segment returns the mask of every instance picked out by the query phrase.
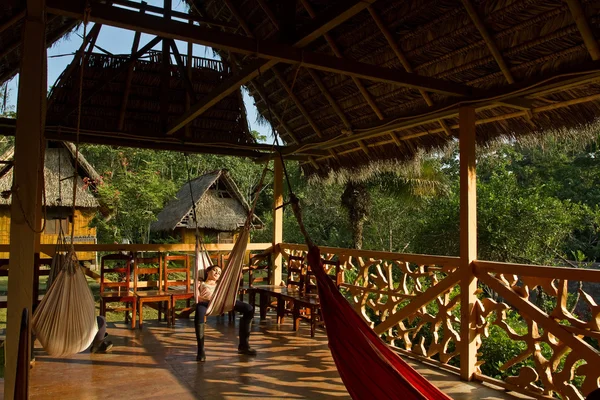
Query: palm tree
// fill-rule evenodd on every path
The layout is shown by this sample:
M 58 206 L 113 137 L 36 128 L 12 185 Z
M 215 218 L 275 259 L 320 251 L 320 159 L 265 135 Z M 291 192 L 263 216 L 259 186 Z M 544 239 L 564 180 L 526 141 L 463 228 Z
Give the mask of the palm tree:
M 360 181 L 350 179 L 346 182 L 345 189 L 341 197 L 341 203 L 348 213 L 348 219 L 352 228 L 353 248 L 361 250 L 363 242 L 363 231 L 364 225 L 370 215 L 372 203 L 371 198 L 371 191 L 376 190 L 393 196 L 406 207 L 413 208 L 426 198 L 446 193 L 448 189 L 446 178 L 440 168 L 439 162 L 431 157 L 418 160 L 411 164 L 396 168 L 392 171 L 377 172 L 364 180 Z

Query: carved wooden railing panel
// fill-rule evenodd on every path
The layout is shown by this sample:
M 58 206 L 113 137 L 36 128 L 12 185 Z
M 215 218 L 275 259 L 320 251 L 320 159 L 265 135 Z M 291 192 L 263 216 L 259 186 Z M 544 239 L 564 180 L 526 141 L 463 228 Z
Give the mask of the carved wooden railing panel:
M 478 303 L 477 312 L 480 323 L 478 331 L 485 342 L 492 325 L 499 327 L 512 341 L 523 343 L 519 353 L 503 362 L 499 369 L 505 372 L 512 368 L 518 371 L 504 379 L 507 387 L 536 396 L 559 397 L 566 399 L 582 399 L 589 393 L 600 386 L 600 348 L 598 342 L 600 338 L 600 308 L 589 294 L 579 287 L 579 296 L 573 299 L 578 303 L 568 306 L 569 299 L 568 280 L 595 282 L 600 282 L 600 271 L 582 270 L 571 268 L 544 267 L 475 261 L 476 273 L 481 285 L 486 285 L 498 295 L 498 299 L 484 297 Z M 580 303 L 587 305 L 587 311 L 578 316 L 574 314 L 575 306 Z M 490 380 L 479 371 L 482 380 Z M 571 299 L 577 294 L 572 289 Z
M 459 279 L 457 271 L 458 259 L 454 257 L 442 257 L 355 250 L 325 247 L 320 247 L 324 259 L 339 259 L 342 270 L 346 272 L 344 281 L 339 287 L 357 312 L 379 333 L 386 342 L 419 358 L 424 357 L 446 365 L 458 354 L 459 332 L 460 321 L 458 287 Z M 283 244 L 281 248 L 284 260 L 291 255 L 306 255 L 306 246 Z
M 473 267 L 480 284 L 474 309 L 476 323 L 473 333 L 478 351 L 475 378 L 539 398 L 583 399 L 590 392 L 600 386 L 600 307 L 595 298 L 580 287 L 578 302 L 587 305 L 587 316 L 578 316 L 570 311 L 568 280 L 600 284 L 600 271 L 568 268 L 544 267 L 474 261 Z M 458 371 L 460 340 L 460 307 L 458 258 L 389 253 L 321 247 L 323 258 L 339 260 L 342 268 L 346 273 L 341 289 L 355 309 L 385 341 L 404 354 L 428 361 L 444 368 Z M 516 355 L 507 355 L 494 367 L 503 380 L 488 376 L 482 370 L 490 369 L 485 364 L 491 354 L 485 354 L 491 330 L 500 330 L 509 342 L 519 349 Z M 285 260 L 291 255 L 306 255 L 306 246 L 282 244 L 280 248 Z M 546 301 L 545 311 L 535 304 L 534 294 L 542 293 Z

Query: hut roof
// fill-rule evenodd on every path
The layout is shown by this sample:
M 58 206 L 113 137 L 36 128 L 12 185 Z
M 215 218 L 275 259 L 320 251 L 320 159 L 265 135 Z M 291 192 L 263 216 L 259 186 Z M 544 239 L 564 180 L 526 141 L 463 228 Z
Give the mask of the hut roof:
M 189 147 L 195 144 L 220 143 L 229 147 L 237 145 L 254 144 L 255 140 L 249 131 L 241 91 L 236 90 L 218 102 L 200 118 L 195 119 L 188 127 L 169 137 L 163 134 L 167 125 L 186 110 L 186 95 L 190 93 L 178 67 L 171 58 L 166 75 L 169 86 L 164 93 L 161 88 L 162 76 L 162 52 L 151 51 L 132 62 L 129 55 L 122 56 L 92 53 L 87 56 L 84 71 L 81 116 L 81 141 L 95 138 L 105 142 L 107 138 L 115 136 L 125 139 L 142 142 L 179 144 L 185 142 Z M 65 70 L 50 94 L 45 130 L 68 132 L 74 132 L 77 125 L 79 96 L 79 74 L 80 68 L 80 64 Z M 216 87 L 220 81 L 232 73 L 228 65 L 219 61 L 194 56 L 190 61 L 183 55 L 184 68 L 191 61 L 190 75 L 195 99 L 200 99 Z M 163 107 L 168 110 L 167 115 L 161 115 Z
M 10 79 L 18 72 L 21 61 L 21 45 L 23 28 L 26 12 L 26 6 L 27 2 L 24 0 L 3 0 L 0 4 L 0 83 Z M 50 14 L 47 17 L 46 40 L 48 47 L 52 46 L 55 42 L 68 33 L 75 27 L 78 21 L 74 19 L 56 15 Z
M 301 0 L 297 2 L 198 0 L 186 0 L 192 11 L 190 18 L 201 18 L 205 22 L 199 26 L 159 16 L 160 9 L 152 15 L 96 1 L 91 2 L 90 20 L 214 47 L 233 72 L 223 77 L 184 115 L 182 105 L 173 105 L 174 122 L 157 141 L 165 149 L 189 119 L 209 113 L 215 100 L 232 93 L 242 84 L 248 88 L 263 118 L 271 122 L 286 144 L 283 155 L 303 158 L 305 173 L 324 175 L 342 169 L 358 169 L 369 165 L 410 160 L 421 150 L 437 149 L 458 138 L 458 110 L 460 106 L 473 106 L 477 112 L 477 142 L 483 144 L 502 136 L 515 137 L 526 133 L 579 126 L 595 120 L 600 112 L 600 2 L 592 0 Z M 80 15 L 84 1 L 47 0 L 49 9 L 58 14 L 73 17 Z M 126 136 L 102 134 L 106 143 L 127 145 Z M 172 69 L 169 85 L 179 88 L 185 80 Z M 254 144 L 253 153 L 243 153 L 258 158 L 262 150 Z M 105 62 L 91 56 L 92 69 Z M 244 132 L 225 134 L 227 141 Z M 243 154 L 230 146 L 229 154 Z M 91 108 L 89 117 L 98 119 Z
M 171 200 L 158 215 L 157 220 L 151 226 L 151 231 L 172 231 L 177 228 L 195 229 L 193 218 L 193 209 L 190 194 L 190 184 L 196 208 L 196 218 L 199 228 L 221 231 L 233 231 L 243 226 L 250 211 L 249 206 L 239 191 L 238 187 L 228 174 L 227 170 L 221 169 L 203 175 L 194 179 L 190 183 L 186 182 L 177 193 L 175 199 Z M 253 216 L 254 225 L 263 225 L 258 217 Z
M 45 152 L 44 175 L 45 200 L 48 207 L 73 207 L 73 192 L 74 160 L 74 146 L 70 143 L 61 144 L 57 147 L 47 148 Z M 90 181 L 97 179 L 98 175 L 91 165 L 87 162 L 81 153 L 79 153 L 78 181 L 76 197 L 76 206 L 82 208 L 99 208 L 99 203 L 88 188 L 94 184 Z M 12 163 L 8 165 L 0 171 L 0 192 L 10 191 L 13 181 L 13 172 Z M 0 196 L 0 206 L 10 205 L 12 201 L 12 194 L 7 197 Z M 11 160 L 14 152 L 11 148 L 3 155 L 3 161 Z

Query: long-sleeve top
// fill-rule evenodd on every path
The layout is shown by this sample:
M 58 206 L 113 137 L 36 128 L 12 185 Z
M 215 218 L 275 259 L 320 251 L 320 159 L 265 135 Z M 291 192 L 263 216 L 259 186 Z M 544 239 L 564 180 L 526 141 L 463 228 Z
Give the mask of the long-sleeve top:
M 216 284 L 210 285 L 212 284 L 207 284 L 206 282 L 202 282 L 199 286 L 199 301 L 201 302 L 206 301 L 204 302 L 209 302 L 212 298 L 214 291 L 216 287 Z

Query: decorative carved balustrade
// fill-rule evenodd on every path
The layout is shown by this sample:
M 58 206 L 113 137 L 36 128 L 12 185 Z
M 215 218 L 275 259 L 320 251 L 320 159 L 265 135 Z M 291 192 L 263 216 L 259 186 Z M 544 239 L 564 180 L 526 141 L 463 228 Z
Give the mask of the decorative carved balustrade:
M 597 283 L 600 293 L 600 271 L 570 268 L 547 267 L 474 261 L 473 270 L 479 281 L 473 313 L 475 322 L 473 332 L 478 350 L 474 378 L 539 398 L 583 399 L 585 395 L 600 386 L 600 308 L 593 296 L 586 292 L 578 282 Z M 460 287 L 461 275 L 458 258 L 355 250 L 321 247 L 323 258 L 339 260 L 345 275 L 341 290 L 357 311 L 387 343 L 403 354 L 458 372 L 460 363 Z M 281 244 L 280 249 L 285 260 L 291 255 L 306 255 L 306 245 Z

